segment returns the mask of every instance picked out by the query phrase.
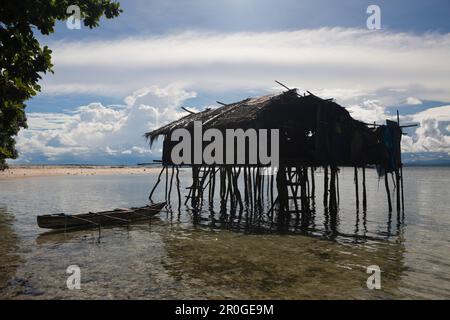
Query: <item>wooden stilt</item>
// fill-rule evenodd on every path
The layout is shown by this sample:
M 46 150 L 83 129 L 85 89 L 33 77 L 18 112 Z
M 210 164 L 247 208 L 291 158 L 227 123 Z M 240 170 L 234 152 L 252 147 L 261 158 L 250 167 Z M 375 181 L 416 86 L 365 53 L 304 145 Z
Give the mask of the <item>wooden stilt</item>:
M 339 206 L 340 202 L 340 196 L 339 179 L 339 170 L 336 170 L 336 188 L 337 202 L 337 206 Z
M 301 204 L 302 210 L 302 217 L 304 218 L 306 213 L 309 212 L 309 201 L 308 196 L 309 198 L 308 192 L 309 194 L 308 188 L 307 181 L 307 169 L 304 167 L 297 167 L 298 173 L 299 173 L 298 177 L 301 181 L 301 198 L 302 206 Z M 306 221 L 302 221 L 302 223 L 304 222 Z
M 154 186 L 150 193 L 149 197 L 149 201 L 152 202 L 153 202 L 152 199 L 153 194 L 159 184 L 160 183 L 162 174 L 166 168 L 167 167 L 163 166 L 158 176 L 157 181 Z
M 261 201 L 263 201 L 264 197 L 264 193 L 265 189 L 264 191 L 265 187 L 264 189 L 265 183 L 265 176 L 261 173 L 261 169 L 259 172 L 260 176 L 261 193 Z
M 226 188 L 225 205 L 228 201 L 229 196 L 230 198 L 230 207 L 233 208 L 234 208 L 234 201 L 232 192 L 231 175 L 230 168 L 226 168 L 226 177 L 227 183 Z
M 255 190 L 257 191 L 256 196 L 258 204 L 258 208 L 262 207 L 261 206 L 261 182 L 260 169 L 258 166 L 255 170 Z
M 288 167 L 287 169 L 286 167 L 287 173 L 286 171 L 287 177 L 286 181 L 289 181 L 289 185 L 291 190 L 291 197 L 294 203 L 295 210 L 298 215 L 299 210 L 298 203 L 298 190 L 299 186 L 296 182 L 295 185 L 293 180 L 298 179 L 298 168 L 296 168 L 297 174 L 292 174 L 292 167 Z M 289 201 L 289 197 L 287 201 L 288 203 Z M 303 206 L 303 202 L 301 198 L 302 204 Z
M 167 202 L 168 198 L 168 179 L 169 181 L 168 176 L 168 169 L 166 166 L 165 182 L 165 199 Z
M 195 165 L 192 166 L 192 171 L 193 183 L 191 187 L 191 206 L 194 208 L 196 208 L 198 203 L 197 202 L 197 191 L 199 183 L 199 166 Z
M 177 165 L 176 168 L 176 183 L 178 198 L 178 210 L 182 209 L 181 208 L 181 197 L 180 186 L 179 173 L 179 169 Z
M 247 179 L 248 187 L 248 191 L 250 203 L 250 206 L 251 210 L 253 209 L 254 205 L 253 191 L 252 178 L 252 168 L 250 167 L 248 167 L 248 175 Z
M 216 175 L 217 171 L 215 167 L 213 167 L 212 177 L 211 184 L 212 184 L 211 188 L 210 205 L 211 206 L 215 205 L 214 204 L 215 189 L 216 179 Z
M 207 184 L 208 186 L 208 199 L 209 203 L 211 203 L 211 199 L 212 183 L 212 179 L 214 171 L 214 169 L 212 166 L 211 171 L 209 175 Z
M 324 166 L 324 188 L 323 203 L 325 207 L 328 207 L 328 166 Z
M 310 185 L 308 173 L 308 167 L 304 166 L 302 169 L 302 176 L 305 182 L 306 190 L 306 195 L 305 193 L 306 199 L 305 197 L 306 203 L 306 208 L 308 212 L 310 208 L 309 204 L 310 200 Z
M 226 179 L 225 172 L 225 168 L 220 168 L 220 177 L 219 175 L 220 181 L 220 192 L 221 206 L 224 204 L 226 192 L 226 184 L 225 177 Z
M 403 164 L 400 164 L 400 175 L 401 191 L 401 196 L 402 210 L 404 213 L 404 201 L 403 184 Z
M 170 207 L 171 198 L 171 194 L 173 182 L 174 174 L 174 166 L 172 166 L 171 169 L 171 175 L 169 187 L 168 196 L 168 204 Z
M 367 209 L 367 202 L 366 185 L 366 179 L 365 170 L 365 166 L 363 166 L 362 169 L 362 173 L 363 183 L 362 181 L 363 187 L 363 210 L 366 211 Z
M 234 172 L 233 177 L 233 181 L 235 194 L 240 207 L 241 208 L 243 208 L 243 203 L 240 191 L 239 190 L 239 177 L 241 170 L 241 168 L 238 168 L 237 171 Z
M 388 203 L 389 212 L 392 212 L 392 206 L 390 193 L 388 179 L 388 174 L 386 171 L 384 175 L 385 177 L 385 187 L 387 195 Z
M 287 209 L 288 211 L 288 194 L 286 180 L 286 168 L 284 167 L 280 167 L 278 172 L 277 173 L 277 179 L 278 201 L 280 205 L 280 212 L 283 214 Z
M 400 174 L 400 178 L 401 196 L 401 206 L 403 213 L 404 211 L 404 201 L 403 184 L 403 167 L 401 153 L 401 149 L 400 152 L 399 166 Z M 399 112 L 397 109 L 397 123 L 400 128 Z
M 273 205 L 274 202 L 274 195 L 273 191 L 274 187 L 274 175 L 273 173 L 270 177 L 270 200 Z
M 259 208 L 258 203 L 258 188 L 256 180 L 256 174 L 257 176 L 256 168 L 253 168 L 252 173 L 253 195 L 254 203 L 254 207 L 255 209 Z
M 249 201 L 248 196 L 248 182 L 247 167 L 243 167 L 243 171 L 244 187 L 244 200 L 247 205 Z
M 395 171 L 396 185 L 396 206 L 397 212 L 400 212 L 401 205 L 400 200 L 400 176 L 398 167 Z
M 330 212 L 334 212 L 337 210 L 336 193 L 336 186 L 335 182 L 336 178 L 336 167 L 334 166 L 330 166 L 330 188 L 329 198 L 330 196 L 329 202 L 329 206 Z
M 315 198 L 315 167 L 311 167 L 311 197 L 314 198 Z
M 356 204 L 356 208 L 358 212 L 359 210 L 359 186 L 358 177 L 358 169 L 355 165 L 354 170 L 354 182 L 355 186 Z

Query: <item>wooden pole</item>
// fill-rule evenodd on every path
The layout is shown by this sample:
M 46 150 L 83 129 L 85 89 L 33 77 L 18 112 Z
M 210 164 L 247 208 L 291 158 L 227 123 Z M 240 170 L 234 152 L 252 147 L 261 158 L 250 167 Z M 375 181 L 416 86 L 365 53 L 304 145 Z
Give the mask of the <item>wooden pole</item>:
M 256 168 L 253 168 L 252 172 L 252 176 L 253 192 L 254 206 L 255 210 L 257 209 L 258 201 L 258 192 L 257 179 L 257 175 Z
M 328 166 L 326 166 L 328 165 L 324 166 L 324 190 L 323 203 L 325 207 L 328 207 Z
M 248 204 L 249 201 L 248 196 L 248 180 L 247 171 L 247 167 L 243 167 L 244 179 L 244 199 L 246 204 Z
M 171 194 L 173 182 L 174 174 L 174 166 L 172 166 L 171 169 L 171 176 L 169 188 L 168 195 L 168 204 L 170 205 L 171 198 Z
M 210 205 L 213 206 L 214 202 L 215 191 L 216 177 L 216 169 L 217 168 L 213 167 L 211 186 L 211 192 L 210 201 Z
M 365 166 L 362 167 L 363 183 L 363 210 L 365 211 L 367 208 L 367 203 L 366 186 L 366 179 L 365 170 Z
M 199 166 L 194 165 L 192 166 L 192 170 L 193 182 L 191 192 L 191 206 L 195 208 L 197 207 L 197 190 L 199 183 Z
M 356 208 L 359 212 L 359 197 L 358 174 L 358 170 L 356 166 L 354 168 L 354 181 L 355 185 L 356 203 Z
M 400 204 L 401 206 L 400 199 L 400 178 L 399 169 L 397 168 L 395 169 L 396 187 L 396 206 L 397 212 L 400 212 Z
M 402 211 L 404 211 L 404 201 L 403 184 L 403 169 L 402 171 L 403 166 L 401 154 L 401 149 L 400 152 L 399 166 L 400 172 L 400 178 L 401 196 L 401 203 Z M 399 112 L 397 109 L 397 124 L 401 129 L 399 117 Z
M 168 198 L 168 168 L 166 169 L 165 180 L 165 199 L 167 202 Z
M 285 213 L 283 212 L 288 209 L 287 202 L 287 194 L 288 194 L 287 190 L 286 179 L 286 168 L 284 167 L 280 167 L 277 173 L 277 180 L 278 200 L 280 205 L 280 209 L 281 213 Z
M 404 211 L 404 201 L 403 184 L 403 171 L 402 169 L 403 165 L 401 162 L 400 171 L 400 175 L 401 191 L 401 199 L 402 207 L 402 211 Z
M 315 198 L 315 168 L 313 167 L 311 167 L 311 197 L 314 198 Z
M 387 195 L 388 200 L 388 204 L 389 212 L 392 212 L 392 206 L 390 193 L 388 179 L 388 174 L 386 171 L 384 175 L 385 177 L 385 187 Z
M 161 171 L 160 172 L 158 176 L 157 181 L 154 186 L 150 193 L 149 197 L 149 201 L 152 202 L 153 202 L 152 200 L 152 196 L 157 187 L 161 180 L 161 176 L 164 171 L 166 168 L 167 167 L 163 166 Z
M 298 198 L 297 193 L 298 195 L 298 185 L 297 183 L 294 187 L 294 182 L 293 180 L 298 178 L 298 166 L 296 169 L 296 174 L 292 175 L 292 167 L 288 167 L 287 170 L 287 174 L 288 176 L 286 180 L 288 181 L 290 186 L 292 197 L 293 202 L 294 200 L 294 205 L 296 213 L 300 212 L 299 211 L 298 202 L 297 203 Z M 302 198 L 301 200 L 301 205 L 303 210 L 303 208 L 304 202 Z M 287 202 L 289 202 L 289 198 L 288 197 Z M 303 192 L 303 190 L 300 191 Z
M 335 182 L 336 174 L 336 169 L 334 166 L 330 166 L 330 185 L 329 190 L 330 188 L 329 199 L 329 205 L 330 211 L 331 211 L 335 212 L 337 208 L 336 199 L 336 187 Z
M 270 200 L 272 204 L 274 201 L 274 195 L 273 191 L 274 187 L 274 174 L 272 173 L 270 177 Z
M 258 205 L 260 208 L 261 204 L 261 194 L 262 192 L 261 187 L 261 183 L 260 168 L 258 167 L 257 166 L 255 175 L 256 187 L 257 193 Z
M 220 169 L 220 177 L 219 175 L 220 181 L 220 188 L 219 192 L 220 194 L 221 204 L 222 206 L 225 199 L 226 188 L 225 181 L 225 170 L 222 166 Z
M 253 209 L 254 205 L 253 193 L 252 178 L 252 168 L 250 167 L 248 167 L 248 177 L 247 175 L 248 190 L 250 205 L 251 210 Z
M 234 189 L 237 200 L 239 204 L 240 208 L 243 208 L 243 203 L 241 195 L 238 184 L 239 184 L 239 177 L 241 170 L 241 168 L 239 168 L 235 171 L 233 170 L 234 172 L 233 177 Z
M 336 186 L 337 202 L 338 207 L 340 203 L 340 196 L 339 181 L 339 177 L 338 170 L 336 170 Z
M 233 198 L 232 188 L 231 179 L 231 175 L 230 168 L 228 167 L 226 167 L 226 178 L 228 183 L 227 186 L 225 201 L 226 204 L 228 202 L 228 198 L 230 195 L 230 207 L 232 208 L 234 207 Z
M 309 212 L 310 207 L 310 203 L 311 193 L 310 195 L 311 190 L 308 173 L 309 171 L 307 166 L 304 166 L 302 169 L 302 177 L 304 178 L 306 186 L 307 186 L 306 201 L 307 209 Z
M 177 165 L 176 168 L 176 182 L 178 198 L 178 208 L 180 211 L 181 207 L 181 197 L 180 186 L 179 173 L 179 169 Z
M 211 198 L 212 182 L 212 178 L 214 171 L 214 167 L 211 167 L 210 169 L 210 173 L 208 179 L 207 186 L 208 184 L 208 200 L 210 204 Z

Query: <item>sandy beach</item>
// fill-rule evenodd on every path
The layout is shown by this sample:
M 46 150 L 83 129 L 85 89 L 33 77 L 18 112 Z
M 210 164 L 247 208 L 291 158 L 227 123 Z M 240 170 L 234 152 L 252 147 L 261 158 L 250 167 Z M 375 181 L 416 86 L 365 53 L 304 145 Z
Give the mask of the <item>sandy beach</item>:
M 142 174 L 154 172 L 161 169 L 158 167 L 143 167 L 121 166 L 36 166 L 12 166 L 4 171 L 0 171 L 0 181 L 2 180 L 45 176 L 78 176 L 101 175 L 139 174 Z

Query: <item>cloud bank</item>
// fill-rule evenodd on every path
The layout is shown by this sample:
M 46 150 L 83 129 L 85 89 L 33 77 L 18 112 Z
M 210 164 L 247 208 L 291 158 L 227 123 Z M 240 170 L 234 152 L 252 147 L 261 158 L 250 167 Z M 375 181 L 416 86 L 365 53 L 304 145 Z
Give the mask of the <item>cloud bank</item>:
M 423 99 L 450 101 L 450 65 L 447 61 L 450 54 L 450 34 L 414 34 L 383 31 L 371 31 L 363 29 L 323 28 L 317 29 L 276 32 L 249 32 L 227 33 L 190 32 L 158 36 L 99 41 L 61 41 L 49 44 L 54 52 L 53 58 L 57 74 L 44 77 L 44 92 L 48 94 L 89 93 L 122 96 L 148 83 L 156 83 L 163 86 L 176 82 L 199 90 L 271 89 L 275 78 L 302 89 L 315 90 L 354 90 L 365 94 L 388 88 L 414 92 L 401 97 L 419 96 Z
M 410 152 L 444 152 L 450 155 L 450 106 L 442 106 L 440 107 L 431 108 L 413 115 L 404 117 L 406 121 L 419 122 L 420 126 L 415 130 L 415 134 L 413 137 L 407 136 L 403 138 L 403 150 Z
M 125 104 L 117 106 L 104 106 L 100 103 L 92 103 L 88 105 L 79 107 L 69 114 L 57 113 L 32 113 L 28 114 L 29 129 L 20 132 L 17 145 L 20 155 L 20 162 L 73 163 L 98 163 L 117 164 L 143 162 L 149 162 L 153 158 L 157 158 L 160 153 L 158 149 L 151 151 L 143 136 L 145 132 L 158 127 L 163 124 L 181 117 L 185 114 L 179 107 L 186 100 L 196 96 L 196 92 L 190 92 L 174 85 L 161 88 L 154 86 L 145 87 L 124 98 Z

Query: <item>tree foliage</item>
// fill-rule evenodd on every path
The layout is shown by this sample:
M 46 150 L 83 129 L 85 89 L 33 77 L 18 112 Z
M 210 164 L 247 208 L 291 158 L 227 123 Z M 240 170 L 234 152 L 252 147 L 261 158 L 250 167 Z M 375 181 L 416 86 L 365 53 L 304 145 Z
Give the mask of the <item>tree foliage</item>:
M 25 112 L 25 101 L 36 95 L 41 89 L 38 83 L 42 73 L 52 72 L 51 51 L 47 46 L 41 46 L 35 36 L 38 31 L 45 36 L 53 33 L 56 21 L 66 19 L 72 14 L 67 12 L 67 8 L 71 5 L 77 5 L 80 9 L 82 19 L 85 26 L 91 28 L 97 27 L 102 15 L 109 19 L 119 16 L 121 11 L 119 3 L 107 0 L 3 0 L 0 9 L 0 170 L 6 167 L 5 159 L 10 158 L 14 159 L 18 155 L 15 146 L 15 138 L 21 128 L 26 128 L 27 124 Z

